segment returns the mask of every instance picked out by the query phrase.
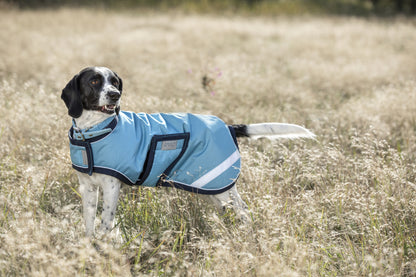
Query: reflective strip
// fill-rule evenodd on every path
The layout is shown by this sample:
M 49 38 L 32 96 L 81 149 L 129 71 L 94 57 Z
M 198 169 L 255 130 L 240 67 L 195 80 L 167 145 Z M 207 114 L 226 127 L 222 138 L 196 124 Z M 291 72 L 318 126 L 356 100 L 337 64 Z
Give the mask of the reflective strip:
M 220 175 L 233 165 L 236 162 L 240 159 L 240 154 L 238 150 L 237 150 L 220 164 L 216 167 L 195 181 L 191 184 L 191 186 L 196 188 L 200 188 L 204 186 Z

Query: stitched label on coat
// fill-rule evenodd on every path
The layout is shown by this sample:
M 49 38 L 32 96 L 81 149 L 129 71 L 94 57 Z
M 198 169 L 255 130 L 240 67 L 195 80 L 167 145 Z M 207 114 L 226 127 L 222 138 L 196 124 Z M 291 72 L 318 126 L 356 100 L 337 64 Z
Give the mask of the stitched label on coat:
M 174 150 L 178 147 L 177 146 L 178 141 L 176 140 L 170 140 L 168 141 L 163 141 L 161 146 L 161 150 L 165 151 L 166 150 Z
M 88 161 L 87 154 L 85 150 L 81 150 L 83 162 L 83 164 L 88 165 Z

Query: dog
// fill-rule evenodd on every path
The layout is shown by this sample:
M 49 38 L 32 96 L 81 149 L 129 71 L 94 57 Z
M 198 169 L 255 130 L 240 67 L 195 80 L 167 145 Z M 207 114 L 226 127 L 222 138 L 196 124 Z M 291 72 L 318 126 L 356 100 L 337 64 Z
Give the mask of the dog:
M 229 204 L 242 220 L 250 221 L 247 204 L 241 199 L 235 184 L 240 172 L 241 159 L 236 137 L 301 138 L 313 138 L 314 134 L 306 129 L 297 125 L 278 123 L 245 124 L 228 126 L 220 119 L 214 116 L 185 113 L 166 114 L 162 113 L 155 114 L 135 113 L 120 110 L 120 104 L 123 88 L 123 81 L 116 73 L 105 67 L 89 67 L 82 70 L 71 79 L 62 91 L 61 97 L 65 104 L 72 119 L 72 126 L 68 132 L 72 165 L 77 172 L 82 200 L 86 236 L 91 237 L 95 235 L 94 224 L 96 216 L 99 186 L 103 194 L 103 208 L 101 218 L 100 233 L 105 234 L 113 230 L 117 204 L 122 184 L 147 186 L 151 187 L 160 186 L 174 187 L 203 195 L 222 211 Z

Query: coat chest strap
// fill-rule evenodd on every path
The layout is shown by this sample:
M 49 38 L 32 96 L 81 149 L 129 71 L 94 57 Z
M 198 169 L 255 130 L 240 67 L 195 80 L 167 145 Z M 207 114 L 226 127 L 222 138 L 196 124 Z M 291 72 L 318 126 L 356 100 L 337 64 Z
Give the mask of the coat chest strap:
M 93 172 L 94 164 L 93 153 L 92 148 L 90 142 L 86 141 L 71 140 L 70 142 L 71 156 L 72 164 L 75 169 L 81 172 L 86 173 L 91 176 Z

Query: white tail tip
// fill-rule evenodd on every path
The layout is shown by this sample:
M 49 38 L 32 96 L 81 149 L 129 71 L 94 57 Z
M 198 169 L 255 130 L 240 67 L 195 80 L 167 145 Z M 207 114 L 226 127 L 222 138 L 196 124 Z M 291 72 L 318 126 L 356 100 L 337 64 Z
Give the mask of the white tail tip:
M 305 128 L 298 125 L 293 124 L 279 123 L 260 123 L 258 124 L 253 124 L 247 125 L 247 132 L 250 137 L 255 139 L 260 138 L 276 139 L 283 138 L 293 139 L 300 138 L 309 138 L 314 139 L 316 135 Z

